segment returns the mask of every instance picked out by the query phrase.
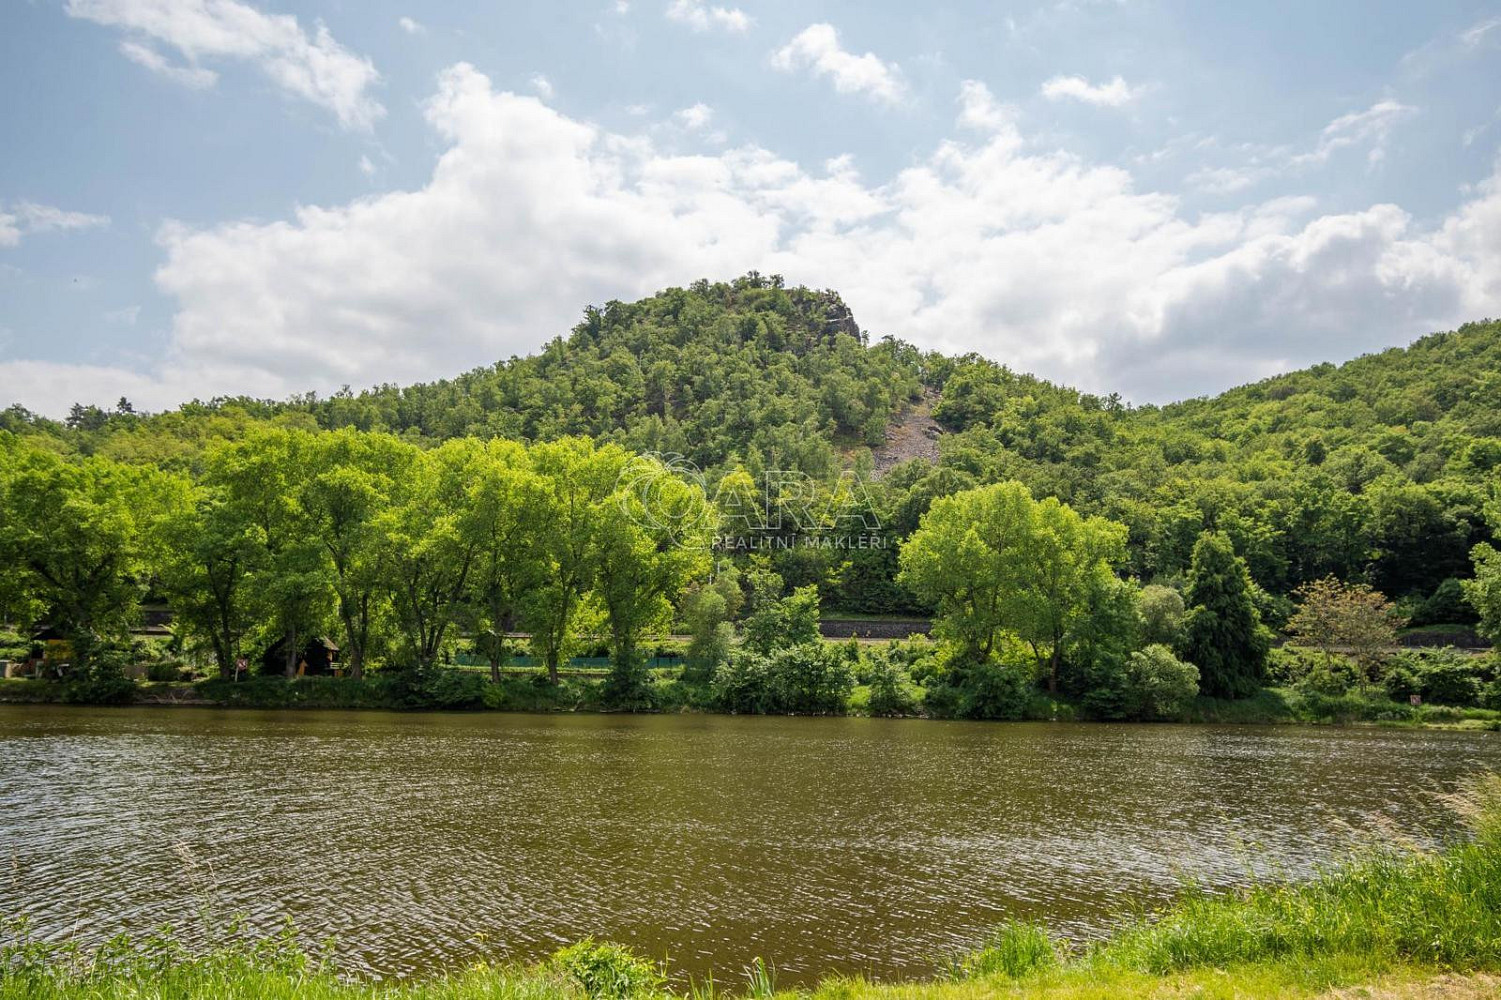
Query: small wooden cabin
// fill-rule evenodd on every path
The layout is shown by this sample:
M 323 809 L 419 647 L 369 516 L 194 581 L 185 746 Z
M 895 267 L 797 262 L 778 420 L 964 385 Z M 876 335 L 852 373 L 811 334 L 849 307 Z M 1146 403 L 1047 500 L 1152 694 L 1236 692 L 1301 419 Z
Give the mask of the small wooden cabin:
M 340 647 L 326 637 L 316 637 L 309 640 L 299 652 L 297 670 L 298 676 L 321 676 L 334 674 L 338 664 Z M 280 676 L 285 674 L 286 658 L 286 639 L 282 638 L 268 648 L 262 656 L 261 673 L 270 676 Z

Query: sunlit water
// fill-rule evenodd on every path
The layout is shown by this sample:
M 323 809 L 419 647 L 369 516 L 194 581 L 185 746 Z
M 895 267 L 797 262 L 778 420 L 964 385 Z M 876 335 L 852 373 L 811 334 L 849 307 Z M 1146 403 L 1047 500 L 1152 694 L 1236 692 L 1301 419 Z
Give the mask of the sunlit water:
M 343 965 L 379 975 L 416 974 L 485 957 L 532 959 L 585 936 L 623 941 L 683 972 L 734 980 L 756 955 L 774 962 L 784 983 L 839 969 L 892 977 L 923 974 L 1006 918 L 1035 918 L 1075 937 L 1101 933 L 1125 912 L 1167 900 L 1188 877 L 1220 888 L 1245 881 L 1249 871 L 1295 878 L 1340 855 L 1353 827 L 1432 838 L 1453 830 L 1435 796 L 1472 771 L 1501 768 L 1501 739 L 1494 734 L 1332 729 L 964 723 L 838 719 L 314 713 L 0 706 L 0 914 L 28 914 L 42 936 L 93 941 L 170 922 L 189 934 L 239 913 L 269 931 L 289 915 L 310 938 L 335 937 Z

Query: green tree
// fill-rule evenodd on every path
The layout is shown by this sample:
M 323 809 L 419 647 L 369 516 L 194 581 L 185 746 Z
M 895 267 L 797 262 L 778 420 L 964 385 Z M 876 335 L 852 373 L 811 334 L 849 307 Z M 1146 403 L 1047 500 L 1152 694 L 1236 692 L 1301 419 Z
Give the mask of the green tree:
M 524 616 L 531 626 L 534 648 L 542 654 L 551 683 L 558 684 L 560 663 L 569 650 L 582 601 L 595 584 L 597 530 L 601 519 L 619 517 L 618 506 L 605 503 L 615 494 L 629 455 L 615 444 L 598 447 L 586 439 L 574 437 L 536 445 L 530 451 L 534 469 L 546 482 L 548 519 L 538 532 L 545 569 L 540 584 L 532 587 L 525 600 Z
M 533 471 L 525 447 L 512 441 L 495 440 L 485 443 L 471 461 L 467 492 L 462 505 L 458 530 L 472 552 L 468 597 L 478 645 L 489 661 L 492 682 L 500 683 L 500 671 L 507 654 L 507 634 L 515 630 L 524 595 L 541 583 L 547 570 L 545 542 L 550 513 L 545 507 L 550 501 L 544 480 Z
M 1064 653 L 1072 632 L 1086 620 L 1090 596 L 1112 580 L 1112 566 L 1124 558 L 1125 527 L 1102 518 L 1084 518 L 1052 497 L 1037 502 L 1023 483 L 1004 482 L 937 499 L 901 551 L 901 582 L 938 608 L 937 634 L 958 644 L 964 660 L 980 663 L 990 658 L 1004 632 L 1013 634 L 1029 645 L 1040 667 L 1046 669 L 1050 691 L 1058 691 Z
M 1326 663 L 1331 663 L 1337 652 L 1348 652 L 1372 680 L 1379 662 L 1397 646 L 1399 629 L 1404 621 L 1390 601 L 1366 584 L 1345 584 L 1330 576 L 1299 587 L 1295 594 L 1301 604 L 1286 626 L 1289 635 L 1324 652 Z
M 701 487 L 676 477 L 658 460 L 639 456 L 622 468 L 619 488 L 605 502 L 607 508 L 595 522 L 596 592 L 603 605 L 610 631 L 612 670 L 606 693 L 618 704 L 640 703 L 646 679 L 637 647 L 640 635 L 651 626 L 667 626 L 671 620 L 674 602 L 689 581 L 707 575 L 712 562 L 709 543 L 718 521 Z
M 149 544 L 146 527 L 159 505 L 175 492 L 177 486 L 148 469 L 130 468 L 96 457 L 73 462 L 44 451 L 23 448 L 16 464 L 0 481 L 0 560 L 21 578 L 18 586 L 46 607 L 51 623 L 70 641 L 75 666 L 86 670 L 104 643 L 124 640 L 137 616 L 145 585 Z
M 1250 574 L 1226 537 L 1206 531 L 1194 547 L 1187 600 L 1190 609 L 1182 651 L 1182 658 L 1197 665 L 1200 673 L 1200 689 L 1206 695 L 1219 698 L 1243 698 L 1255 693 L 1262 684 L 1271 640 L 1252 601 Z
M 279 427 L 252 428 L 242 439 L 213 449 L 208 456 L 204 483 L 221 491 L 222 497 L 252 528 L 259 550 L 246 586 L 252 597 L 253 615 L 282 641 L 284 674 L 289 678 L 295 675 L 300 652 L 308 637 L 323 625 L 331 597 L 323 552 L 299 496 L 314 457 L 313 434 Z
M 1142 638 L 1147 644 L 1162 644 L 1170 647 L 1182 642 L 1186 613 L 1186 606 L 1182 596 L 1175 588 L 1158 585 L 1149 585 L 1142 588 L 1138 596 L 1138 612 L 1141 620 Z
M 258 528 L 242 508 L 226 497 L 223 486 L 200 484 L 187 489 L 184 502 L 164 510 L 153 522 L 155 566 L 178 625 L 211 648 L 221 679 L 233 677 L 244 639 L 254 628 L 254 608 L 248 585 L 265 551 Z
M 473 441 L 452 440 L 432 451 L 418 453 L 399 486 L 399 498 L 380 515 L 376 523 L 383 554 L 380 563 L 385 575 L 404 652 L 421 671 L 435 666 L 449 630 L 463 605 L 478 546 L 476 537 L 463 529 L 468 498 L 467 486 L 484 454 L 483 445 Z
M 345 661 L 353 678 L 361 678 L 386 607 L 392 569 L 385 561 L 393 549 L 383 543 L 381 521 L 399 494 L 417 475 L 420 451 L 390 436 L 345 430 L 311 438 L 308 449 L 308 473 L 297 494 L 310 533 L 323 550 L 343 629 Z

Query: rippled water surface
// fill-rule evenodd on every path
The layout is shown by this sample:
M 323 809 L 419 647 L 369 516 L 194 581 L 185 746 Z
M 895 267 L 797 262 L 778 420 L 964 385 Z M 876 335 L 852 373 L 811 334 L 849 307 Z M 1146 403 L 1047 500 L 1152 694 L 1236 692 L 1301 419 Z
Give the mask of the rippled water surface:
M 1150 727 L 769 718 L 353 714 L 0 706 L 0 914 L 29 913 L 41 934 L 90 940 L 168 922 L 192 929 L 206 906 L 222 918 L 240 912 L 268 930 L 288 915 L 310 936 L 336 935 L 344 963 L 377 974 L 418 973 L 483 956 L 534 958 L 587 935 L 624 941 L 680 970 L 732 979 L 756 955 L 773 960 L 786 982 L 841 968 L 891 977 L 923 973 L 1006 917 L 1035 918 L 1076 936 L 1102 932 L 1123 910 L 1168 899 L 1185 875 L 1219 886 L 1244 881 L 1248 869 L 1295 877 L 1336 856 L 1352 824 L 1442 836 L 1447 819 L 1432 797 L 1471 771 L 1501 768 L 1501 739 L 1494 734 L 1283 728 Z

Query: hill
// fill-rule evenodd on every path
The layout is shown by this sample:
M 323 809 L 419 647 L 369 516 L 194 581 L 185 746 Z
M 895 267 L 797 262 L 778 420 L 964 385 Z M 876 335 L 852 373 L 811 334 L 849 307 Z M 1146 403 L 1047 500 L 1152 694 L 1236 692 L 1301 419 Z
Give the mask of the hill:
M 1276 622 L 1294 587 L 1327 574 L 1368 581 L 1404 602 L 1419 623 L 1469 619 L 1451 581 L 1469 574 L 1469 548 L 1488 537 L 1484 514 L 1494 469 L 1501 463 L 1501 323 L 1486 321 L 1427 336 L 1404 348 L 1277 376 L 1212 397 L 1143 408 L 1070 389 L 974 355 L 947 358 L 888 337 L 872 344 L 836 292 L 784 287 L 780 278 L 751 274 L 733 281 L 669 289 L 640 301 L 586 309 L 583 322 L 539 351 L 437 382 L 275 401 L 219 399 L 152 416 L 81 406 L 62 424 L 14 409 L 0 416 L 0 425 L 55 448 L 192 471 L 205 443 L 266 422 L 309 428 L 385 431 L 425 444 L 465 436 L 545 440 L 580 434 L 635 450 L 681 454 L 706 471 L 711 482 L 729 470 L 798 469 L 826 482 L 850 466 L 884 473 L 868 488 L 873 512 L 898 544 L 936 496 L 1003 479 L 1021 479 L 1035 492 L 1123 522 L 1130 528 L 1130 570 L 1144 580 L 1178 578 L 1201 530 L 1229 534 L 1264 592 L 1265 612 Z M 846 611 L 921 610 L 893 584 L 894 547 L 883 552 L 822 554 L 800 551 L 771 556 L 789 584 L 815 582 Z

